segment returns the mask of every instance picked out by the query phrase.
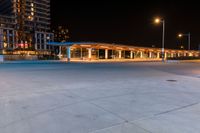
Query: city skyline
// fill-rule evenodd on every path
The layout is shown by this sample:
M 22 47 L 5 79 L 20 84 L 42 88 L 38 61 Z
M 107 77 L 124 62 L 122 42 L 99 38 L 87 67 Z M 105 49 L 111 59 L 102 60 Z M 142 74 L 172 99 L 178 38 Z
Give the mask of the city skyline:
M 156 25 L 153 23 L 153 19 L 158 16 L 164 18 L 166 22 L 166 48 L 179 48 L 182 44 L 187 50 L 187 38 L 178 38 L 177 35 L 179 33 L 191 33 L 191 49 L 197 49 L 200 42 L 198 36 L 200 32 L 198 29 L 198 26 L 200 22 L 200 17 L 198 17 L 198 13 L 200 10 L 195 3 L 177 2 L 172 1 L 164 2 L 144 2 L 131 4 L 130 2 L 92 2 L 85 1 L 87 2 L 74 1 L 67 4 L 63 1 L 59 2 L 59 3 L 53 0 L 51 2 L 52 26 L 59 25 L 64 25 L 68 27 L 70 32 L 70 37 L 69 41 L 87 41 L 104 42 L 113 43 L 132 44 L 134 45 L 151 47 L 152 45 L 156 47 L 161 47 L 162 31 L 162 25 Z

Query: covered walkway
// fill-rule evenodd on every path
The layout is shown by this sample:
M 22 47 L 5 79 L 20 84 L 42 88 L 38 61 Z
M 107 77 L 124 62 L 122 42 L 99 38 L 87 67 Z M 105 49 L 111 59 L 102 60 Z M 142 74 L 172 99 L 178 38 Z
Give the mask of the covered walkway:
M 148 60 L 158 60 L 162 59 L 161 48 L 140 47 L 134 46 L 123 45 L 115 44 L 102 43 L 86 42 L 60 42 L 62 43 L 56 42 L 51 42 L 47 45 L 59 46 L 59 52 L 58 56 L 62 59 L 67 59 L 68 61 L 77 60 L 84 60 L 88 61 L 95 60 L 110 60 L 114 61 L 121 60 L 128 60 L 126 59 L 133 60 L 141 59 Z M 183 50 L 165 49 L 164 55 L 163 55 L 165 59 L 169 58 L 180 57 L 198 57 L 200 56 L 200 52 L 199 51 L 189 50 Z

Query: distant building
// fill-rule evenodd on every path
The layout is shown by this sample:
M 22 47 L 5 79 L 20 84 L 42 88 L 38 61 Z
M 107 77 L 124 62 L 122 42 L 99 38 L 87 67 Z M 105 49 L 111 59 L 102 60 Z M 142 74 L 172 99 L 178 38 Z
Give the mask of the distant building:
M 47 44 L 48 41 L 52 41 L 53 39 L 53 33 L 50 32 L 50 0 L 0 0 L 0 49 L 1 53 L 7 53 L 7 51 L 13 51 L 13 52 L 21 50 L 26 51 L 24 50 L 31 51 L 40 51 L 38 52 L 46 51 L 50 50 L 50 48 Z
M 59 26 L 53 29 L 54 37 L 54 41 L 59 42 L 66 42 L 69 38 L 69 30 L 64 26 Z

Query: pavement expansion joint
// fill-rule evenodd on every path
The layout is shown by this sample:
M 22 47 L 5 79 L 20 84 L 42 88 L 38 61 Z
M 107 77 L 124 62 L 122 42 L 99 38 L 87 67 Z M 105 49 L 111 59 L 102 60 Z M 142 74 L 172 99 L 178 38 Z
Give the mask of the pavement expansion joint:
M 166 111 L 156 114 L 153 116 L 157 116 L 170 113 L 173 112 L 187 108 L 195 105 L 200 104 L 197 102 L 195 103 L 194 103 L 187 105 L 176 108 Z

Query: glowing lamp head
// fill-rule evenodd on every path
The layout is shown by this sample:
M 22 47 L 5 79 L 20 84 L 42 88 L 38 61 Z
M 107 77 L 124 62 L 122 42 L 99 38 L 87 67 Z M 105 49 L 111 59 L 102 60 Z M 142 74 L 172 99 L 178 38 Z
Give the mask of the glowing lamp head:
M 158 18 L 156 18 L 155 21 L 155 23 L 160 23 L 162 21 Z
M 182 37 L 183 35 L 182 34 L 178 34 L 178 37 Z

